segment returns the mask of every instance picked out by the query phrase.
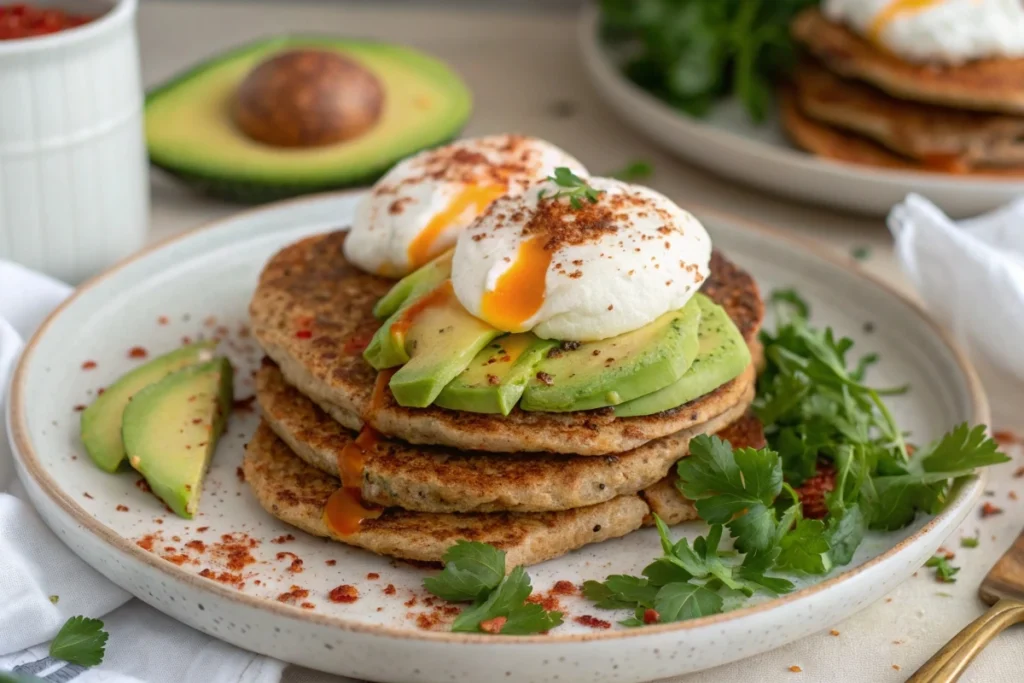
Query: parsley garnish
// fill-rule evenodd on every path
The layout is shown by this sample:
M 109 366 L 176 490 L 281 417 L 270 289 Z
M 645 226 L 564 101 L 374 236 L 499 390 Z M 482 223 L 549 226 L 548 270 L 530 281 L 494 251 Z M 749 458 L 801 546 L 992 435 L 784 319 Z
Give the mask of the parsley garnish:
M 605 191 L 596 189 L 587 184 L 586 180 L 577 176 L 567 167 L 556 167 L 553 175 L 546 178 L 564 189 L 546 198 L 555 199 L 567 197 L 573 209 L 578 210 L 582 208 L 584 198 L 592 204 L 598 203 L 600 195 Z M 544 199 L 546 195 L 545 191 L 541 190 L 538 195 L 538 199 Z
M 653 165 L 649 162 L 641 160 L 637 160 L 632 162 L 620 169 L 607 174 L 606 176 L 627 182 L 633 182 L 646 179 L 653 174 Z
M 927 561 L 925 566 L 935 568 L 937 581 L 944 583 L 955 583 L 956 579 L 953 577 L 961 570 L 953 565 L 943 556 L 937 555 L 932 557 Z
M 103 622 L 97 619 L 93 619 L 82 616 L 76 616 L 69 619 L 60 630 L 50 645 L 49 653 L 52 657 L 85 667 L 95 666 L 101 663 L 103 659 L 108 635 L 103 629 Z
M 864 382 L 866 371 L 876 359 L 869 355 L 851 366 L 846 357 L 854 342 L 809 326 L 809 307 L 793 290 L 773 294 L 780 323 L 774 334 L 762 334 L 768 366 L 759 379 L 755 407 L 764 424 L 769 447 L 736 449 L 716 436 L 698 436 L 691 441 L 689 456 L 679 461 L 677 488 L 694 503 L 699 516 L 710 525 L 707 533 L 690 544 L 686 539 L 673 543 L 663 522 L 655 517 L 664 554 L 643 570 L 641 577 L 618 575 L 584 583 L 584 594 L 601 608 L 633 610 L 634 616 L 621 623 L 636 627 L 648 622 L 652 609 L 661 622 L 689 619 L 734 608 L 758 590 L 778 594 L 792 591 L 793 583 L 780 574 L 824 575 L 836 566 L 850 564 L 868 529 L 891 530 L 909 525 L 919 511 L 935 513 L 946 503 L 953 482 L 980 467 L 1008 461 L 982 426 L 961 425 L 910 456 L 902 433 L 882 398 L 905 389 L 875 389 Z M 829 462 L 836 474 L 833 490 L 825 495 L 827 514 L 824 519 L 806 519 L 794 487 L 818 473 L 820 462 Z M 940 555 L 928 560 L 941 582 L 953 582 L 958 569 Z M 732 540 L 732 550 L 719 550 L 726 530 Z
M 979 544 L 980 540 L 980 532 L 974 537 L 961 537 L 960 542 L 961 546 L 967 548 L 977 548 Z
M 454 621 L 452 631 L 482 632 L 481 624 L 504 618 L 499 631 L 501 635 L 526 635 L 548 631 L 562 623 L 562 612 L 547 611 L 541 605 L 525 602 L 532 590 L 530 579 L 523 567 L 518 566 L 505 576 L 505 553 L 485 543 L 460 541 L 448 549 L 443 558 L 445 566 L 441 574 L 424 579 L 424 587 L 431 593 L 451 602 L 473 602 Z

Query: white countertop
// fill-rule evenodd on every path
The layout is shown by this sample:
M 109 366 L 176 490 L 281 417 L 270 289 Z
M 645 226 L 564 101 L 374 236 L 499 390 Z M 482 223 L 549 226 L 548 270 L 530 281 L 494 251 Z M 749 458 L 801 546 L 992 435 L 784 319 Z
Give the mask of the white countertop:
M 866 249 L 865 267 L 906 290 L 906 283 L 896 269 L 889 235 L 882 221 L 800 205 L 736 185 L 672 158 L 622 124 L 598 99 L 588 83 L 575 46 L 575 13 L 565 9 L 503 8 L 497 2 L 481 9 L 463 3 L 447 8 L 442 3 L 298 2 L 198 2 L 186 0 L 151 0 L 140 4 L 139 27 L 144 79 L 148 87 L 222 49 L 268 34 L 303 31 L 369 37 L 409 44 L 446 60 L 466 79 L 475 96 L 475 112 L 465 131 L 467 135 L 511 131 L 533 134 L 565 148 L 596 172 L 617 169 L 638 158 L 654 163 L 655 174 L 647 183 L 687 207 L 703 205 L 773 226 L 846 255 Z M 684 679 L 688 682 L 717 680 L 808 681 L 902 681 L 984 607 L 974 593 L 984 574 L 1020 529 L 1020 504 L 1007 499 L 1010 477 L 993 476 L 994 499 L 1008 513 L 982 522 L 972 517 L 966 525 L 971 536 L 975 527 L 983 529 L 981 546 L 974 550 L 955 548 L 962 570 L 956 584 L 938 585 L 925 570 L 877 605 L 834 627 L 840 635 L 820 634 L 780 650 Z M 150 241 L 160 240 L 240 210 L 237 205 L 198 196 L 154 171 Z M 1024 668 L 1024 629 L 1005 634 L 982 655 L 962 681 L 1018 681 Z M 290 683 L 342 680 L 292 666 L 284 678 Z M 790 671 L 790 666 L 802 667 L 802 674 Z M 571 108 L 572 116 L 557 113 Z

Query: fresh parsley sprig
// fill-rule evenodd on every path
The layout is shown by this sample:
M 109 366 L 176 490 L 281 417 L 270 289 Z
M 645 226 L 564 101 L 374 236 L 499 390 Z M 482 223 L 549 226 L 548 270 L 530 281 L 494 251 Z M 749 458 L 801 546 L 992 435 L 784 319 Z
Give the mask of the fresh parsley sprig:
M 563 189 L 548 197 L 545 190 L 541 190 L 538 194 L 538 199 L 557 199 L 567 197 L 572 208 L 576 210 L 583 208 L 583 201 L 585 200 L 592 204 L 597 203 L 604 190 L 599 190 L 589 185 L 586 180 L 576 175 L 567 167 L 556 167 L 553 175 L 546 178 Z
M 50 644 L 49 653 L 51 657 L 87 667 L 96 666 L 102 662 L 105 652 L 105 646 L 109 636 L 103 629 L 103 624 L 101 620 L 89 618 L 82 616 L 74 616 L 67 621 Z
M 959 567 L 953 566 L 946 557 L 939 555 L 935 555 L 928 560 L 925 566 L 936 570 L 936 580 L 941 583 L 956 583 L 955 575 L 960 571 Z
M 562 612 L 545 610 L 542 605 L 525 602 L 532 590 L 529 576 L 522 566 L 517 566 L 506 576 L 505 553 L 488 544 L 476 542 L 460 541 L 448 549 L 443 558 L 445 565 L 440 575 L 424 579 L 424 586 L 430 593 L 448 601 L 473 603 L 454 620 L 452 630 L 460 632 L 495 632 L 505 635 L 524 635 L 546 632 L 562 623 Z

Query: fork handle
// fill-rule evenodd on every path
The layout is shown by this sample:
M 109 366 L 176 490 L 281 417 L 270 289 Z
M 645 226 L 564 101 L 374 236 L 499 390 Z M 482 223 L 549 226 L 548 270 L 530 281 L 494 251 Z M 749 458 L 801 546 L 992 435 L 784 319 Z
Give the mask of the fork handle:
M 908 683 L 954 683 L 977 654 L 992 640 L 1007 627 L 1024 621 L 1024 602 L 1005 598 L 1000 600 L 985 613 L 963 629 L 913 675 L 908 679 Z

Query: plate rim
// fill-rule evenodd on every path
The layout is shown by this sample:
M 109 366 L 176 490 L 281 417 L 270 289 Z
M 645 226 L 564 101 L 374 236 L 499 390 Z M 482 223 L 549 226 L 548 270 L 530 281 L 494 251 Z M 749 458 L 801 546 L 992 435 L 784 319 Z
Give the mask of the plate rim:
M 813 585 L 763 603 L 697 619 L 621 631 L 523 636 L 500 640 L 484 634 L 425 631 L 356 621 L 333 615 L 318 614 L 235 591 L 192 574 L 137 547 L 133 542 L 102 524 L 60 488 L 41 463 L 30 439 L 26 413 L 28 367 L 39 343 L 53 322 L 84 293 L 134 262 L 180 241 L 196 239 L 231 222 L 287 207 L 361 194 L 365 189 L 350 189 L 316 194 L 262 205 L 221 217 L 148 246 L 81 284 L 46 317 L 21 351 L 11 382 L 7 415 L 8 435 L 16 458 L 43 494 L 85 531 L 134 561 L 202 592 L 283 618 L 305 621 L 346 631 L 410 640 L 483 645 L 559 644 L 614 640 L 689 631 L 733 621 L 795 603 L 845 583 L 898 554 L 956 513 L 960 506 L 970 502 L 971 488 L 979 488 L 985 476 L 974 475 L 945 509 L 912 534 L 884 552 L 851 569 Z M 949 332 L 943 328 L 915 301 L 850 258 L 844 258 L 815 242 L 807 243 L 779 229 L 695 203 L 687 203 L 687 209 L 699 216 L 707 216 L 788 245 L 791 250 L 819 259 L 880 288 L 910 308 L 948 350 L 963 377 L 973 409 L 972 423 L 987 425 L 990 419 L 987 397 L 971 361 Z
M 600 38 L 598 28 L 600 13 L 598 6 L 588 4 L 581 9 L 578 26 L 578 41 L 585 67 L 591 79 L 606 78 L 614 82 L 632 97 L 671 116 L 691 134 L 714 139 L 717 144 L 734 148 L 738 145 L 750 146 L 747 154 L 758 156 L 762 161 L 791 167 L 796 166 L 803 172 L 825 172 L 840 180 L 852 175 L 856 180 L 875 183 L 907 183 L 934 184 L 936 192 L 948 187 L 963 191 L 990 189 L 995 184 L 1003 190 L 1024 190 L 1024 177 L 1009 178 L 992 175 L 955 174 L 914 170 L 897 170 L 826 158 L 791 147 L 782 147 L 710 125 L 699 119 L 679 112 L 654 95 L 641 88 L 625 77 L 615 68 Z M 595 69 L 600 69 L 601 74 L 595 74 Z

